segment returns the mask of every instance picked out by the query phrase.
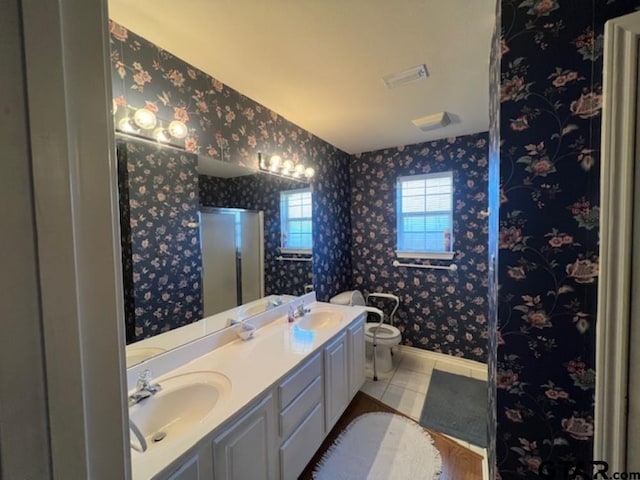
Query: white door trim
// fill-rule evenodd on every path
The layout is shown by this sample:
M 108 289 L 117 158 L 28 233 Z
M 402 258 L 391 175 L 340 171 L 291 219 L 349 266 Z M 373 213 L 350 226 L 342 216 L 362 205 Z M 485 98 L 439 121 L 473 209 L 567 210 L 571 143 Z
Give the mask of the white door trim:
M 114 134 L 112 119 L 106 0 L 21 0 L 29 130 L 42 322 L 44 345 L 52 478 L 126 479 L 131 478 L 124 358 L 124 322 Z
M 604 69 L 604 95 L 602 129 L 601 207 L 600 222 L 600 271 L 596 335 L 596 367 L 594 459 L 608 461 L 611 471 L 624 471 L 626 467 L 627 396 L 630 316 L 634 170 L 635 159 L 637 70 L 640 12 L 610 20 L 605 26 Z

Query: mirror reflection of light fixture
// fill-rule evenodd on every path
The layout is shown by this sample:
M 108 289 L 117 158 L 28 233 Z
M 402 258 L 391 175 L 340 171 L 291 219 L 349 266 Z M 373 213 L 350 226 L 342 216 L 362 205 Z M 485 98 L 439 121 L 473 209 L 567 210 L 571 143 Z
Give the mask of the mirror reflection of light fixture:
M 157 125 L 157 120 L 155 114 L 151 111 L 145 108 L 141 108 L 135 111 L 134 117 L 134 121 L 140 128 L 145 129 L 152 129 Z
M 121 119 L 118 123 L 118 129 L 126 133 L 135 133 L 139 130 L 138 129 L 135 123 L 132 118 L 126 117 Z
M 156 128 L 153 133 L 154 138 L 159 142 L 162 143 L 166 143 L 170 142 L 171 138 L 171 136 L 168 130 L 160 127 L 161 128 Z
M 286 177 L 295 178 L 305 177 L 307 180 L 311 178 L 315 175 L 315 170 L 311 167 L 307 167 L 303 164 L 297 163 L 290 159 L 286 159 L 284 160 L 278 155 L 267 156 L 258 152 L 259 166 L 260 169 L 281 175 Z
M 182 139 L 186 137 L 188 133 L 187 126 L 183 122 L 178 120 L 175 120 L 169 123 L 168 130 L 169 134 L 173 137 L 178 139 Z
M 281 157 L 277 155 L 274 155 L 270 158 L 269 163 L 269 168 L 272 172 L 276 172 L 280 169 L 281 161 Z
M 294 166 L 294 164 L 292 160 L 288 159 L 284 161 L 282 167 L 282 173 L 287 174 L 293 170 Z

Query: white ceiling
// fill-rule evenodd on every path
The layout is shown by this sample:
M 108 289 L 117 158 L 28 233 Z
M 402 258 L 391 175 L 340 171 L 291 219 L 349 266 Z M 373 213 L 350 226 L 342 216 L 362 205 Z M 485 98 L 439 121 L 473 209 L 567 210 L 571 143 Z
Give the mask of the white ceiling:
M 363 152 L 488 130 L 489 64 L 490 41 L 494 23 L 495 0 L 120 0 L 109 0 L 109 15 L 112 19 L 337 147 L 349 153 Z M 423 63 L 427 65 L 429 79 L 388 90 L 381 77 Z M 443 111 L 448 112 L 452 122 L 446 127 L 429 132 L 419 131 L 410 120 Z

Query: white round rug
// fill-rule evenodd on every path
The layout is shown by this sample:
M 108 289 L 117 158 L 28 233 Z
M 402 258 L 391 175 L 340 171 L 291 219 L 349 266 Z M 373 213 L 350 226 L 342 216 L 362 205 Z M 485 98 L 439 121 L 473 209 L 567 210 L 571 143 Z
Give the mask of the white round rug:
M 317 480 L 360 480 L 364 479 L 395 480 L 434 480 L 439 478 L 442 464 L 439 451 L 435 448 L 432 437 L 419 425 L 403 416 L 384 412 L 375 412 L 361 415 L 351 422 L 321 459 L 312 476 Z

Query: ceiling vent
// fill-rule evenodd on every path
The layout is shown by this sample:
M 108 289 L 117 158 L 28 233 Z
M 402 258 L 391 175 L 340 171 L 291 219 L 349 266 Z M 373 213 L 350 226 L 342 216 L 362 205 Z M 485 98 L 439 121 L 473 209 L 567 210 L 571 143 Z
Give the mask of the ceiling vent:
M 441 112 L 413 120 L 412 119 L 412 123 L 420 130 L 425 132 L 433 130 L 447 126 L 450 122 L 450 118 L 446 112 Z
M 429 76 L 425 64 L 412 67 L 400 72 L 384 76 L 383 80 L 389 89 L 395 88 L 407 84 L 423 80 L 424 80 Z

